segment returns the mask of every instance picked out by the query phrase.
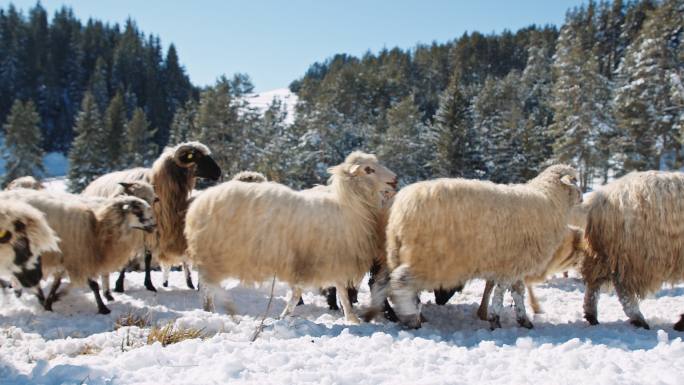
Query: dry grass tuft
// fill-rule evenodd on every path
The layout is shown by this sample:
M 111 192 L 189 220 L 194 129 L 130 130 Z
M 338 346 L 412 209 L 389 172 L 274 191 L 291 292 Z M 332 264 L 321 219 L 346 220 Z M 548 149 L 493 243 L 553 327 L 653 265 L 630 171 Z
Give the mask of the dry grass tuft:
M 102 350 L 90 344 L 84 344 L 81 348 L 81 349 L 78 353 L 78 355 L 91 355 L 99 353 Z
M 142 329 L 151 325 L 149 312 L 148 314 L 138 314 L 131 312 L 122 315 L 115 323 L 115 330 L 116 330 L 122 327 L 136 326 Z
M 151 329 L 147 339 L 147 344 L 152 344 L 155 342 L 160 342 L 164 346 L 180 342 L 185 340 L 198 338 L 203 339 L 207 337 L 203 329 L 188 328 L 175 326 L 173 321 L 171 321 L 164 326 L 155 326 Z

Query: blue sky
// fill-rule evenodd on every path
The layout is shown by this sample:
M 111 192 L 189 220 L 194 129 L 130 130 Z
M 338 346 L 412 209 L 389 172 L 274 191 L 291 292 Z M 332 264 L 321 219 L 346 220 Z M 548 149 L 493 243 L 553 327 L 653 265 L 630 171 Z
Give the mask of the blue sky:
M 50 14 L 63 5 L 70 6 L 76 15 L 84 21 L 91 17 L 112 23 L 123 23 L 130 15 L 142 31 L 159 35 L 166 47 L 171 41 L 176 45 L 181 60 L 195 85 L 212 84 L 219 75 L 245 72 L 251 76 L 257 91 L 286 87 L 293 80 L 303 75 L 309 65 L 338 53 L 361 55 L 369 50 L 374 52 L 386 47 L 410 48 L 418 43 L 445 42 L 461 35 L 466 31 L 499 32 L 505 29 L 514 30 L 532 24 L 562 24 L 567 9 L 582 4 L 582 0 L 530 0 L 526 1 L 502 0 L 424 0 L 418 1 L 392 0 L 347 0 L 343 1 L 311 0 L 270 0 L 232 1 L 206 0 L 184 1 L 166 0 L 42 0 L 42 4 Z M 14 4 L 25 11 L 35 4 L 35 0 L 12 0 Z M 2 0 L 4 8 L 9 2 Z

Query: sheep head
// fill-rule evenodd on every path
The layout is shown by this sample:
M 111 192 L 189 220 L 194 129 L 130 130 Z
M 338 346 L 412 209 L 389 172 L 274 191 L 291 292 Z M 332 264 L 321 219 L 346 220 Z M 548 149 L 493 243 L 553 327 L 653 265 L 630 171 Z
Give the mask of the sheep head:
M 221 169 L 211 156 L 209 148 L 198 142 L 182 143 L 175 147 L 173 154 L 173 159 L 177 166 L 186 169 L 192 170 L 194 176 L 213 180 L 218 180 L 221 176 Z
M 156 226 L 151 206 L 146 202 L 140 198 L 129 196 L 118 198 L 116 206 L 121 212 L 124 218 L 124 225 L 130 228 L 142 230 L 146 232 L 151 233 Z
M 47 224 L 43 214 L 25 203 L 14 201 L 1 201 L 0 206 L 0 273 L 12 274 L 24 287 L 32 287 L 37 285 L 42 278 L 40 255 L 45 252 L 58 251 L 58 239 L 51 228 Z
M 393 196 L 396 191 L 398 180 L 396 174 L 387 168 L 380 164 L 375 155 L 364 153 L 360 151 L 355 151 L 348 155 L 342 164 L 332 167 L 328 170 L 332 176 L 331 178 L 340 177 L 354 181 L 356 185 L 360 186 L 365 190 L 375 193 L 381 198 L 381 202 L 386 200 Z
M 258 172 L 250 171 L 243 171 L 238 173 L 233 176 L 232 180 L 245 182 L 252 183 L 259 183 L 267 181 L 266 177 L 262 174 Z
M 570 166 L 561 164 L 549 166 L 527 184 L 537 185 L 543 188 L 546 187 L 553 189 L 559 187 L 566 192 L 568 198 L 568 202 L 571 207 L 582 202 L 582 193 L 577 183 L 578 174 L 577 170 Z
M 118 195 L 125 195 L 137 197 L 143 200 L 151 205 L 158 200 L 155 194 L 154 189 L 152 185 L 146 182 L 142 181 L 135 181 L 133 182 L 119 182 L 119 184 L 123 190 Z

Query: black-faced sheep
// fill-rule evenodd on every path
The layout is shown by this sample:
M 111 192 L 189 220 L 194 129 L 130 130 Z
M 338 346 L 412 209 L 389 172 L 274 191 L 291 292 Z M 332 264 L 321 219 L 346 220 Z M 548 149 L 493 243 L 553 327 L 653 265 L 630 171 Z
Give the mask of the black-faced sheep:
M 582 274 L 586 284 L 584 304 L 585 317 L 591 325 L 598 324 L 597 304 L 601 285 L 609 281 L 613 283 L 616 292 L 625 313 L 632 324 L 638 327 L 649 328 L 639 308 L 639 299 L 661 288 L 663 283 L 675 283 L 684 279 L 684 173 L 648 171 L 631 173 L 608 184 L 597 190 L 587 201 L 588 210 L 587 215 L 586 238 L 589 248 L 589 254 L 582 267 Z M 674 327 L 679 331 L 684 331 L 684 315 Z
M 415 183 L 404 188 L 396 196 L 391 209 L 387 229 L 387 246 L 388 266 L 391 271 L 391 297 L 400 320 L 409 327 L 420 327 L 419 306 L 416 297 L 417 290 L 441 287 L 454 287 L 473 278 L 489 279 L 497 283 L 491 307 L 490 325 L 499 328 L 504 292 L 511 288 L 518 322 L 523 327 L 533 327 L 524 310 L 524 278 L 542 272 L 565 233 L 570 209 L 581 200 L 581 193 L 576 184 L 577 171 L 569 166 L 557 165 L 548 168 L 526 184 L 500 185 L 484 181 L 460 179 L 442 179 Z M 379 312 L 388 289 L 388 271 L 378 278 L 373 291 L 369 317 Z
M 16 284 L 23 287 L 30 288 L 38 285 L 42 278 L 41 259 L 41 254 L 48 252 L 57 252 L 59 239 L 49 226 L 43 213 L 23 202 L 12 199 L 0 199 L 0 277 L 10 278 Z M 14 287 L 16 291 L 20 287 Z
M 213 296 L 222 280 L 229 277 L 238 278 L 244 282 L 260 282 L 275 277 L 292 285 L 292 295 L 282 315 L 290 314 L 299 300 L 303 286 L 321 286 L 332 283 L 337 286 L 347 322 L 359 322 L 352 310 L 345 288 L 351 282 L 358 282 L 370 268 L 377 252 L 377 233 L 375 228 L 382 202 L 382 194 L 396 188 L 396 176 L 378 162 L 375 156 L 355 151 L 341 164 L 330 168 L 329 191 L 311 192 L 296 191 L 276 183 L 244 183 L 232 181 L 207 189 L 194 200 L 188 211 L 185 233 L 187 237 L 189 256 L 198 268 L 206 310 L 213 310 Z
M 108 199 L 103 203 L 88 202 L 86 197 L 70 194 L 57 194 L 26 189 L 0 192 L 0 199 L 17 199 L 29 204 L 45 214 L 48 224 L 60 236 L 59 252 L 48 252 L 41 255 L 43 276 L 53 275 L 54 278 L 50 293 L 46 299 L 42 294 L 42 289 L 36 293 L 46 309 L 50 311 L 64 274 L 68 274 L 72 284 L 79 286 L 87 283 L 95 296 L 99 313 L 106 314 L 110 312 L 101 299 L 98 283 L 93 279 L 105 273 L 117 271 L 128 262 L 134 250 L 138 247 L 138 231 L 152 231 L 155 225 L 151 206 L 139 198 L 126 196 Z
M 153 164 L 151 168 L 136 168 L 107 174 L 93 181 L 83 192 L 97 194 L 101 191 L 102 196 L 110 196 L 112 188 L 117 186 L 121 182 L 129 182 L 137 180 L 144 180 L 153 185 L 155 193 L 159 200 L 153 207 L 158 226 L 159 260 L 166 275 L 170 266 L 183 263 L 188 287 L 193 288 L 189 270 L 183 259 L 186 249 L 186 243 L 183 233 L 186 212 L 189 204 L 189 199 L 196 182 L 196 178 L 205 178 L 217 181 L 221 176 L 221 169 L 212 158 L 209 149 L 203 144 L 196 142 L 186 142 L 166 149 Z M 151 281 L 146 278 L 145 286 L 149 290 L 156 291 Z M 146 253 L 146 270 L 148 270 L 152 257 L 150 253 Z M 116 291 L 123 290 L 123 285 L 119 289 L 117 280 Z

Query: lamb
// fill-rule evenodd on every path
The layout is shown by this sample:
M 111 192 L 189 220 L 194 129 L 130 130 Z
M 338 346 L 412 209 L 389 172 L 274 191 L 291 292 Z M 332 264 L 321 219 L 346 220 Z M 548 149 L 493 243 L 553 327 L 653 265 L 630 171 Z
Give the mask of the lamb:
M 589 248 L 589 254 L 582 267 L 582 274 L 586 284 L 584 303 L 585 319 L 592 325 L 598 324 L 597 308 L 600 286 L 611 280 L 625 313 L 633 325 L 647 329 L 649 326 L 639 308 L 639 299 L 661 288 L 663 283 L 676 283 L 684 278 L 684 174 L 677 172 L 646 171 L 630 173 L 600 188 L 587 202 L 587 215 L 586 238 Z M 674 326 L 676 331 L 684 331 L 684 314 Z
M 106 198 L 110 198 L 125 195 L 137 197 L 144 200 L 152 207 L 158 199 L 154 192 L 152 185 L 142 180 L 135 180 L 137 181 L 102 184 L 89 189 L 87 187 L 81 194 L 82 196 L 89 197 L 91 202 L 107 202 Z M 151 268 L 150 263 L 153 256 L 157 254 L 158 251 L 156 231 L 151 233 L 138 233 L 140 249 L 136 251 L 132 257 L 137 256 L 141 250 L 145 258 L 145 285 L 154 288 L 151 282 Z M 102 288 L 105 296 L 109 301 L 113 300 L 110 290 L 109 273 L 101 276 Z M 115 291 L 120 292 L 124 292 L 123 288 L 126 266 L 121 271 L 115 285 Z M 108 175 L 115 175 L 118 173 L 112 173 Z M 100 201 L 95 199 L 100 197 Z
M 32 176 L 23 176 L 25 177 L 20 177 L 13 180 L 7 185 L 6 190 L 10 190 L 22 188 L 32 189 L 37 190 L 41 190 L 45 187 L 37 179 Z
M 372 291 L 372 304 L 366 315 L 370 319 L 380 311 L 389 285 L 397 314 L 401 322 L 409 327 L 420 328 L 419 305 L 415 298 L 418 290 L 439 287 L 453 287 L 472 278 L 485 278 L 497 283 L 492 302 L 492 310 L 489 318 L 492 329 L 499 327 L 504 291 L 512 288 L 517 320 L 522 327 L 533 327 L 525 312 L 523 278 L 543 272 L 556 247 L 564 236 L 571 207 L 581 201 L 581 193 L 576 184 L 578 171 L 566 165 L 553 165 L 525 184 L 501 185 L 485 181 L 459 179 L 441 179 L 415 183 L 404 188 L 396 196 L 390 212 L 387 229 L 387 243 L 388 269 L 382 270 Z
M 47 223 L 44 214 L 24 202 L 12 199 L 0 199 L 0 276 L 7 277 L 20 286 L 13 289 L 18 290 L 22 286 L 28 288 L 37 286 L 42 278 L 41 254 L 59 251 L 58 243 L 59 239 Z
M 556 250 L 551 258 L 548 262 L 544 271 L 534 276 L 526 276 L 525 281 L 526 287 L 529 294 L 531 305 L 535 314 L 539 314 L 543 312 L 539 303 L 534 293 L 533 284 L 545 281 L 551 275 L 560 272 L 565 271 L 570 268 L 580 266 L 586 254 L 587 249 L 587 245 L 584 239 L 584 232 L 582 229 L 569 225 L 561 243 Z M 488 280 L 486 284 L 480 305 L 477 312 L 478 317 L 483 320 L 488 320 L 488 304 L 494 285 L 494 281 Z
M 171 265 L 183 263 L 187 286 L 194 289 L 190 276 L 190 271 L 183 259 L 186 248 L 186 242 L 183 233 L 186 212 L 189 205 L 189 199 L 197 178 L 205 178 L 216 181 L 220 178 L 222 173 L 220 168 L 212 158 L 209 148 L 198 142 L 186 142 L 173 147 L 167 147 L 150 168 L 137 168 L 120 171 L 104 175 L 96 179 L 84 190 L 85 194 L 91 195 L 110 196 L 113 188 L 117 186 L 119 182 L 128 182 L 142 180 L 152 184 L 159 202 L 153 206 L 156 219 L 158 223 L 158 230 L 159 260 L 164 270 L 164 276 L 168 276 L 168 270 Z M 145 285 L 148 290 L 157 291 L 149 278 L 146 277 Z M 152 257 L 151 253 L 145 253 L 146 272 L 150 265 Z M 120 288 L 117 281 L 116 291 L 123 291 L 123 280 Z M 164 286 L 169 285 L 165 278 Z
M 185 232 L 188 242 L 188 255 L 198 268 L 204 297 L 204 310 L 213 311 L 214 296 L 222 279 L 235 276 L 245 282 L 260 282 L 275 277 L 290 284 L 293 293 L 282 314 L 283 318 L 291 313 L 301 297 L 302 286 L 321 286 L 331 283 L 337 286 L 346 320 L 350 322 L 359 322 L 350 304 L 345 287 L 349 282 L 358 282 L 370 268 L 376 255 L 378 238 L 375 229 L 384 193 L 396 189 L 397 178 L 395 174 L 380 164 L 375 156 L 358 151 L 349 154 L 343 163 L 330 168 L 329 191 L 296 191 L 274 182 L 256 183 L 229 182 L 207 189 L 195 199 L 188 210 Z
M 129 259 L 135 249 L 140 246 L 136 243 L 139 231 L 152 231 L 155 225 L 150 205 L 139 198 L 126 196 L 109 199 L 104 202 L 92 202 L 81 196 L 70 194 L 58 194 L 24 189 L 20 190 L 7 191 L 0 193 L 0 199 L 16 199 L 29 204 L 44 213 L 50 226 L 57 234 L 61 240 L 59 244 L 60 251 L 43 253 L 41 257 L 43 276 L 53 275 L 54 279 L 47 299 L 43 295 L 42 290 L 38 289 L 36 294 L 46 310 L 51 310 L 64 274 L 68 274 L 72 284 L 79 286 L 87 283 L 94 294 L 100 314 L 107 314 L 111 311 L 104 305 L 99 293 L 99 286 L 93 278 L 105 273 L 120 269 Z

